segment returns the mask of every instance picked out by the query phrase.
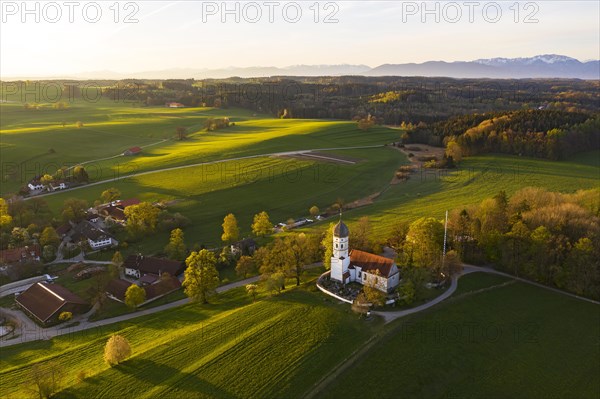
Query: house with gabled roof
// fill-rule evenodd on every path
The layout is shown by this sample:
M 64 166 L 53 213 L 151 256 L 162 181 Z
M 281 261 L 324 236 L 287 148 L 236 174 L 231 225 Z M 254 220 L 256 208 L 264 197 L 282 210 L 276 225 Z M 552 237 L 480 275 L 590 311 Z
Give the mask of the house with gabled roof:
M 118 241 L 105 231 L 95 226 L 87 220 L 83 220 L 73 228 L 72 239 L 76 242 L 86 241 L 93 250 L 105 248 L 118 245 Z
M 59 314 L 63 312 L 81 313 L 88 309 L 89 304 L 84 300 L 64 287 L 57 284 L 49 284 L 45 282 L 39 282 L 33 285 L 16 297 L 16 303 L 20 306 L 23 311 L 42 325 L 47 325 L 58 321 Z
M 137 255 L 129 255 L 125 260 L 123 265 L 126 275 L 139 279 L 146 275 L 152 275 L 158 277 L 162 276 L 163 273 L 167 273 L 172 276 L 176 277 L 183 273 L 185 269 L 185 263 L 180 261 L 176 261 L 164 258 L 149 257 L 139 254 Z
M 34 243 L 33 245 L 9 249 L 3 250 L 0 251 L 0 264 L 11 264 L 24 263 L 39 262 L 40 260 L 42 250 L 40 245 Z
M 333 228 L 333 253 L 331 259 L 331 279 L 346 284 L 351 282 L 355 282 L 363 285 L 368 284 L 384 292 L 391 292 L 398 286 L 400 279 L 399 269 L 393 260 L 385 257 L 354 249 L 350 251 L 349 234 L 349 230 L 342 220 Z

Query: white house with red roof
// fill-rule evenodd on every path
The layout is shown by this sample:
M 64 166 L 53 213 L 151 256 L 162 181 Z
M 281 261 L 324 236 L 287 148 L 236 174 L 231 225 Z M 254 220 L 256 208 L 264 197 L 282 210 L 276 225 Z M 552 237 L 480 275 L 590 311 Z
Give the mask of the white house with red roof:
M 363 285 L 369 284 L 384 292 L 391 292 L 398 286 L 400 278 L 398 267 L 392 259 L 362 251 L 354 249 L 350 251 L 349 236 L 349 229 L 341 220 L 333 229 L 333 254 L 331 258 L 331 279 L 346 284 L 352 282 L 356 282 Z

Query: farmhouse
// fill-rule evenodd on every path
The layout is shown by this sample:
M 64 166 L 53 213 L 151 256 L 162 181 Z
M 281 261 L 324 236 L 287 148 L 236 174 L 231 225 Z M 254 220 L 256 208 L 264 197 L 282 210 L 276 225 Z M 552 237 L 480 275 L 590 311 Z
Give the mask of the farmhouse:
M 164 273 L 167 273 L 172 276 L 178 276 L 184 272 L 184 262 L 177 261 L 161 258 L 149 257 L 139 254 L 137 255 L 129 255 L 124 262 L 125 274 L 128 276 L 134 277 L 139 279 L 146 275 L 151 275 L 159 277 Z
M 80 313 L 85 311 L 88 306 L 87 302 L 67 289 L 57 284 L 48 284 L 44 282 L 38 282 L 19 295 L 16 299 L 17 304 L 31 317 L 38 321 L 40 324 L 45 325 L 58 321 L 58 316 L 63 312 L 68 311 L 74 313 Z
M 180 108 L 185 107 L 185 105 L 181 103 L 175 102 L 169 102 L 171 103 L 166 103 L 166 107 L 171 108 Z
M 4 250 L 0 251 L 0 264 L 4 265 L 21 263 L 25 263 L 36 262 L 40 261 L 41 252 L 41 248 L 38 244 L 34 244 L 34 245 Z
M 69 188 L 68 187 L 67 183 L 63 180 L 57 180 L 59 181 L 54 181 L 49 183 L 48 188 L 47 186 L 48 191 L 52 191 L 63 190 L 67 188 Z
M 363 285 L 368 284 L 373 286 L 381 291 L 390 292 L 398 286 L 400 277 L 398 268 L 393 260 L 377 255 L 354 249 L 350 252 L 349 245 L 349 229 L 341 220 L 333 229 L 333 254 L 331 258 L 331 279 L 344 283 L 356 282 Z
M 242 240 L 235 243 L 231 244 L 230 249 L 232 254 L 236 256 L 241 255 L 252 255 L 256 250 L 258 246 L 255 240 L 251 238 L 247 238 Z
M 87 241 L 90 247 L 94 250 L 100 249 L 116 245 L 118 245 L 118 241 L 103 230 L 96 227 L 88 221 L 84 220 L 78 224 L 73 228 L 74 232 L 72 235 L 72 239 L 76 242 Z
M 136 147 L 132 147 L 124 151 L 123 154 L 125 156 L 129 156 L 136 155 L 142 152 L 142 148 L 138 146 L 134 146 Z
M 157 280 L 154 284 L 142 286 L 142 287 L 146 293 L 146 302 L 164 295 L 180 288 L 182 283 L 176 278 L 172 277 L 170 278 Z M 120 302 L 125 302 L 125 294 L 127 290 L 133 283 L 120 279 L 114 279 L 108 283 L 106 290 L 107 297 Z
M 42 190 L 46 187 L 40 182 L 42 181 L 38 180 L 34 179 L 35 180 L 31 180 L 28 184 L 28 187 L 30 191 L 35 191 Z

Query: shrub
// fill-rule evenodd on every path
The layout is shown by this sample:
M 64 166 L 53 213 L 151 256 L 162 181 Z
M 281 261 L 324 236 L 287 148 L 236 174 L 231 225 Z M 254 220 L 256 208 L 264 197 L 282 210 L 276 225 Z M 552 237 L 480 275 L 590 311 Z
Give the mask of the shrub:
M 71 320 L 73 315 L 72 312 L 67 311 L 63 311 L 65 312 L 60 313 L 59 317 L 59 321 L 66 321 Z

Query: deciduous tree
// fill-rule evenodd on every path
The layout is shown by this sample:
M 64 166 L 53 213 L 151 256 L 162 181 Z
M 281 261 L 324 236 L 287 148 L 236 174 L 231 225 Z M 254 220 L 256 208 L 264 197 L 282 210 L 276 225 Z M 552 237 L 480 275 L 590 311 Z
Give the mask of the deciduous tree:
M 125 304 L 131 308 L 135 308 L 141 304 L 146 300 L 146 293 L 144 289 L 135 284 L 133 284 L 127 288 L 125 295 Z
M 273 229 L 273 225 L 270 220 L 267 212 L 264 211 L 255 215 L 253 220 L 252 229 L 253 234 L 263 237 L 271 233 Z
M 116 200 L 121 198 L 121 191 L 113 187 L 106 190 L 101 193 L 101 198 L 104 203 L 109 203 Z
M 50 226 L 47 226 L 42 232 L 39 239 L 41 245 L 43 246 L 50 245 L 54 246 L 58 246 L 60 242 L 60 238 L 54 228 Z
M 169 244 L 165 247 L 165 251 L 170 259 L 179 260 L 185 260 L 187 253 L 187 248 L 184 241 L 184 234 L 182 230 L 178 228 L 175 229 L 170 232 L 170 239 Z
M 113 334 L 109 339 L 105 347 L 104 354 L 104 358 L 105 362 L 112 366 L 117 365 L 122 362 L 126 360 L 131 354 L 131 347 L 129 341 L 124 337 L 117 334 Z
M 185 294 L 193 300 L 203 303 L 207 303 L 209 297 L 215 293 L 215 290 L 219 283 L 219 275 L 216 266 L 217 261 L 215 255 L 209 251 L 204 249 L 198 252 L 192 252 L 186 260 L 187 267 L 185 273 L 183 284 Z
M 230 213 L 225 217 L 222 225 L 223 233 L 221 237 L 222 241 L 230 243 L 238 240 L 239 236 L 239 229 L 238 225 L 237 220 L 234 214 Z
M 253 258 L 249 256 L 243 256 L 237 261 L 236 268 L 236 273 L 244 278 L 246 278 L 249 273 L 253 272 L 256 268 Z

